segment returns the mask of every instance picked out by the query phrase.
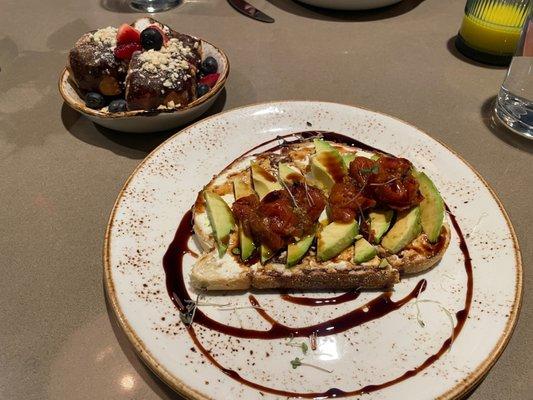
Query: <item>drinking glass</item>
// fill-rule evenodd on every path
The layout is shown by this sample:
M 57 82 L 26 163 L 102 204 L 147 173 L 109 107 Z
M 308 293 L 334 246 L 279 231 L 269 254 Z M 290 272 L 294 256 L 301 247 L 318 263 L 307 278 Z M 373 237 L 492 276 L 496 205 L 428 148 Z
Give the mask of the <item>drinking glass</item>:
M 498 118 L 510 129 L 519 134 L 528 138 L 533 139 L 533 11 L 530 11 L 529 15 L 522 30 L 522 34 L 518 43 L 516 51 L 499 92 L 495 108 L 495 112 Z
M 470 58 L 485 63 L 497 65 L 508 65 L 515 51 L 516 45 L 520 36 L 521 29 L 527 16 L 531 9 L 533 0 L 467 0 L 465 7 L 465 13 L 460 30 L 455 42 L 457 49 Z
M 130 3 L 131 7 L 139 11 L 152 13 L 157 12 L 166 11 L 175 7 L 181 4 L 183 0 L 131 0 Z

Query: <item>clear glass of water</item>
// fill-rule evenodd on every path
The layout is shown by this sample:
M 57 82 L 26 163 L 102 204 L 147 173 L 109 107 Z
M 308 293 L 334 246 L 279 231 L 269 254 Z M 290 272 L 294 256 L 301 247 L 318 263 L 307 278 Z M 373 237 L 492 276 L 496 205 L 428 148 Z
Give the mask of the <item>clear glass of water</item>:
M 166 11 L 175 7 L 181 4 L 183 0 L 131 0 L 130 3 L 131 7 L 139 11 L 152 13 Z
M 529 139 L 533 139 L 533 13 L 531 10 L 524 26 L 522 32 L 514 57 L 513 57 L 505 79 L 500 89 L 495 108 L 495 113 L 500 120 L 511 130 Z

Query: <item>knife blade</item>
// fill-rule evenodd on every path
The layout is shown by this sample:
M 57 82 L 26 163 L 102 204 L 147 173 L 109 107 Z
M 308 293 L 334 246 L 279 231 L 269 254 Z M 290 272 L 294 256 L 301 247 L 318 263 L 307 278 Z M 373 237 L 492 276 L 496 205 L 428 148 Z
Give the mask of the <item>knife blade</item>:
M 229 4 L 238 11 L 243 14 L 251 18 L 262 22 L 271 23 L 276 22 L 273 18 L 267 15 L 250 4 L 244 0 L 228 0 Z

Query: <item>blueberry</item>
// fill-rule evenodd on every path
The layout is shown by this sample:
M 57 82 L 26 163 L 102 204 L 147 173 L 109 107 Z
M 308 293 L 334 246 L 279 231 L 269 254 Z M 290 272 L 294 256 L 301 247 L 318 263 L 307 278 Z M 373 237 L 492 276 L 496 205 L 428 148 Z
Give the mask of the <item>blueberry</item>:
M 127 111 L 127 102 L 123 99 L 119 99 L 111 101 L 108 107 L 109 112 L 120 112 Z
M 210 74 L 215 73 L 218 71 L 218 64 L 215 58 L 211 57 L 207 57 L 202 63 L 200 68 L 202 72 L 206 75 Z
M 160 50 L 163 44 L 163 39 L 162 35 L 158 29 L 152 28 L 146 28 L 141 32 L 140 36 L 141 46 L 146 50 L 154 49 L 155 50 Z
M 210 89 L 210 88 L 208 85 L 204 84 L 199 84 L 197 87 L 197 96 L 198 98 L 201 97 L 207 93 Z
M 93 109 L 100 109 L 105 106 L 105 100 L 103 96 L 99 93 L 94 92 L 90 92 L 86 94 L 85 99 L 85 105 L 90 108 Z

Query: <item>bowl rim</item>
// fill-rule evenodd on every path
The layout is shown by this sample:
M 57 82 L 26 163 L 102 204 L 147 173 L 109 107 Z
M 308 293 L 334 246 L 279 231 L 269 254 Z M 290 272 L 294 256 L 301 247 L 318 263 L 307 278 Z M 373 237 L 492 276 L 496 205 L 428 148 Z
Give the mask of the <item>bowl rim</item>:
M 68 79 L 70 73 L 65 65 L 59 76 L 58 85 L 58 89 L 64 101 L 72 108 L 81 113 L 92 116 L 105 119 L 112 119 L 133 117 L 140 116 L 152 116 L 160 114 L 170 114 L 179 113 L 193 108 L 206 102 L 216 95 L 222 90 L 229 75 L 230 67 L 229 59 L 227 55 L 222 49 L 210 42 L 201 38 L 197 38 L 203 43 L 206 43 L 212 46 L 220 55 L 223 58 L 225 67 L 223 71 L 220 72 L 220 76 L 218 80 L 211 90 L 205 95 L 191 102 L 185 106 L 180 108 L 171 109 L 137 110 L 113 113 L 92 109 L 86 106 L 81 102 L 74 99 L 67 93 L 64 86 L 69 85 L 76 90 L 76 88 L 72 85 Z

